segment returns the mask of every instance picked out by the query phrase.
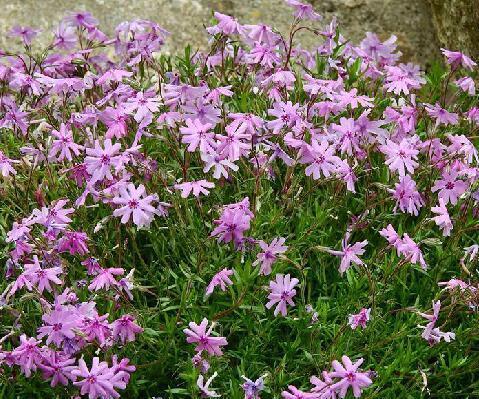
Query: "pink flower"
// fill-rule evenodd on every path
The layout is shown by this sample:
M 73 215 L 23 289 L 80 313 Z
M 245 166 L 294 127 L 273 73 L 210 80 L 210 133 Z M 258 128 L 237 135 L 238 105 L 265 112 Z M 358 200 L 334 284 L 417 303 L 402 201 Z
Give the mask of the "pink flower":
M 41 294 L 45 289 L 50 292 L 53 290 L 51 284 L 52 283 L 60 285 L 63 283 L 57 276 L 62 273 L 62 267 L 54 267 L 43 269 L 40 265 L 38 258 L 35 254 L 33 258 L 34 263 L 30 264 L 25 264 L 25 270 L 23 274 L 32 284 L 36 285 Z
M 400 182 L 396 184 L 395 190 L 387 190 L 394 195 L 393 196 L 396 200 L 396 204 L 394 212 L 398 206 L 401 211 L 410 213 L 412 215 L 417 216 L 420 208 L 424 205 L 424 201 L 421 195 L 416 188 L 416 183 L 409 175 L 405 175 L 400 178 Z
M 398 171 L 400 177 L 406 175 L 406 170 L 413 175 L 415 169 L 420 165 L 416 161 L 419 152 L 411 140 L 407 138 L 403 138 L 399 144 L 397 144 L 391 140 L 386 140 L 386 144 L 380 146 L 379 150 L 387 156 L 386 163 L 392 172 Z
M 45 314 L 41 317 L 45 325 L 38 329 L 38 339 L 48 336 L 46 340 L 47 345 L 53 342 L 58 347 L 60 348 L 65 338 L 72 339 L 76 336 L 74 330 L 80 326 L 80 321 L 75 313 L 66 309 L 59 308 L 54 310 L 49 314 Z
M 35 209 L 32 214 L 32 218 L 28 221 L 27 225 L 30 225 L 36 223 L 40 224 L 46 227 L 50 227 L 51 225 L 55 225 L 59 226 L 68 225 L 72 220 L 68 215 L 72 214 L 75 210 L 72 208 L 63 209 L 68 202 L 68 200 L 61 199 L 52 203 L 51 207 L 43 207 L 41 210 Z
M 271 268 L 272 264 L 276 261 L 277 255 L 283 253 L 287 251 L 288 247 L 283 245 L 286 242 L 284 237 L 274 238 L 270 245 L 261 240 L 259 242 L 262 252 L 258 253 L 257 258 L 253 265 L 261 264 L 260 269 L 260 274 L 267 275 L 271 274 Z
M 92 363 L 91 369 L 89 370 L 83 358 L 79 359 L 78 368 L 70 372 L 80 380 L 73 383 L 76 386 L 80 387 L 80 394 L 84 395 L 88 394 L 88 399 L 119 398 L 120 396 L 116 389 L 126 389 L 125 377 L 126 371 L 116 371 L 112 368 L 109 368 L 107 362 L 100 362 L 98 357 L 94 357 Z
M 30 27 L 28 27 L 14 26 L 9 32 L 9 36 L 14 37 L 19 37 L 23 41 L 24 45 L 29 46 L 34 38 L 40 33 L 40 30 L 34 29 Z
M 60 384 L 64 386 L 68 385 L 70 381 L 75 381 L 76 377 L 71 372 L 77 367 L 73 365 L 77 362 L 74 358 L 69 358 L 68 356 L 52 350 L 48 355 L 44 355 L 43 359 L 43 363 L 39 365 L 44 379 L 51 379 L 51 386 L 54 387 Z
M 181 127 L 180 131 L 182 135 L 182 143 L 189 144 L 187 148 L 188 152 L 194 152 L 198 147 L 202 153 L 209 153 L 213 152 L 216 147 L 216 144 L 214 140 L 215 134 L 210 129 L 214 126 L 208 122 L 204 124 L 198 119 L 191 120 L 190 118 L 186 120 L 187 127 Z
M 234 271 L 226 268 L 223 269 L 216 274 L 215 274 L 212 279 L 208 285 L 206 289 L 206 294 L 207 296 L 213 293 L 214 288 L 219 285 L 222 291 L 226 291 L 227 284 L 228 285 L 233 285 L 233 283 L 229 277 L 230 276 L 234 274 Z
M 117 286 L 118 284 L 114 276 L 123 275 L 125 270 L 122 268 L 111 268 L 105 269 L 101 268 L 98 271 L 98 275 L 96 276 L 88 287 L 89 290 L 97 291 L 102 289 L 109 290 L 111 286 Z
M 83 256 L 89 252 L 87 244 L 88 238 L 87 234 L 83 232 L 67 231 L 64 235 L 60 240 L 58 244 L 58 252 L 68 252 L 72 255 L 78 254 Z
M 73 12 L 67 16 L 64 20 L 69 26 L 90 28 L 98 25 L 98 20 L 93 17 L 89 12 L 81 11 L 77 12 Z
M 464 54 L 460 52 L 456 51 L 452 51 L 442 48 L 441 47 L 441 52 L 446 58 L 448 63 L 455 69 L 461 66 L 472 71 L 477 64 L 470 58 Z
M 304 392 L 292 385 L 289 385 L 288 388 L 289 392 L 284 390 L 281 394 L 282 398 L 287 399 L 318 399 L 320 398 L 319 394 L 312 392 Z
M 463 77 L 459 79 L 454 83 L 462 90 L 472 96 L 475 95 L 475 84 L 474 80 L 470 77 Z
M 5 156 L 3 152 L 1 150 L 0 152 L 0 174 L 5 178 L 9 176 L 10 175 L 16 175 L 17 171 L 13 168 L 12 164 L 15 163 L 19 163 L 19 161 L 12 160 Z
M 91 342 L 96 339 L 101 348 L 105 345 L 106 341 L 111 335 L 111 328 L 107 320 L 108 314 L 101 316 L 95 313 L 90 317 L 85 317 L 83 320 L 83 324 L 80 330 L 86 335 L 86 339 Z
M 71 131 L 69 126 L 61 123 L 60 127 L 60 131 L 52 130 L 52 135 L 58 139 L 53 140 L 48 156 L 49 160 L 55 160 L 61 162 L 66 158 L 68 161 L 72 161 L 72 151 L 75 156 L 78 156 L 83 148 L 83 146 L 79 145 L 74 142 L 72 131 Z
M 458 124 L 459 116 L 455 113 L 451 113 L 444 109 L 437 102 L 436 105 L 426 105 L 425 110 L 430 116 L 436 120 L 436 126 L 439 126 L 440 124 L 449 125 L 449 124 L 454 125 Z
M 105 178 L 113 181 L 112 168 L 118 166 L 120 159 L 119 152 L 121 147 L 120 143 L 112 144 L 111 139 L 106 139 L 103 143 L 104 148 L 101 147 L 99 140 L 95 140 L 94 148 L 86 148 L 85 166 L 87 171 L 92 177 L 89 183 L 93 184 L 96 182 Z
M 233 162 L 239 160 L 242 156 L 246 156 L 249 152 L 251 148 L 251 140 L 252 136 L 244 131 L 244 128 L 238 126 L 235 130 L 232 123 L 231 125 L 226 126 L 225 130 L 227 134 L 226 136 L 222 135 L 217 135 L 218 143 L 216 151 L 217 153 Z
M 311 384 L 316 385 L 310 391 L 317 393 L 321 399 L 337 399 L 337 391 L 332 388 L 334 381 L 330 375 L 327 371 L 323 371 L 322 374 L 323 380 L 322 380 L 316 376 L 312 376 L 310 379 Z
M 174 184 L 174 188 L 181 191 L 181 198 L 187 198 L 191 193 L 197 198 L 202 194 L 207 196 L 209 193 L 208 189 L 214 188 L 216 184 L 203 179 L 198 181 L 186 182 L 179 184 Z
M 202 172 L 206 173 L 210 171 L 210 169 L 214 167 L 213 177 L 216 179 L 220 179 L 222 176 L 226 179 L 229 177 L 228 170 L 229 169 L 236 171 L 240 168 L 224 156 L 220 155 L 215 152 L 209 153 L 211 154 L 202 153 L 201 158 L 205 165 Z
M 294 16 L 299 19 L 321 20 L 322 16 L 316 13 L 311 5 L 309 4 L 302 3 L 296 0 L 285 0 L 286 4 L 294 9 Z
M 286 305 L 295 306 L 295 305 L 292 299 L 296 294 L 296 290 L 294 288 L 299 282 L 299 280 L 295 278 L 291 279 L 291 275 L 276 274 L 276 281 L 270 281 L 269 286 L 270 292 L 268 296 L 269 301 L 266 305 L 266 309 L 270 309 L 273 305 L 277 304 L 273 314 L 276 316 L 280 313 L 285 317 L 287 313 L 287 309 Z
M 439 200 L 439 206 L 432 207 L 430 210 L 438 215 L 434 217 L 431 219 L 441 228 L 443 232 L 443 236 L 449 236 L 452 229 L 453 229 L 453 225 L 443 199 L 441 197 Z
M 252 218 L 251 213 L 248 208 L 246 211 L 244 208 L 232 206 L 237 204 L 232 204 L 225 208 L 220 218 L 213 222 L 218 225 L 212 232 L 211 235 L 213 237 L 217 236 L 220 243 L 222 242 L 227 243 L 233 241 L 233 242 L 237 248 L 242 244 L 244 236 L 244 232 L 250 228 L 250 222 Z
M 205 382 L 204 380 L 204 376 L 200 374 L 198 377 L 197 381 L 197 385 L 201 393 L 201 396 L 207 398 L 216 397 L 220 397 L 220 395 L 216 393 L 213 389 L 209 388 L 213 380 L 217 375 L 217 372 L 213 372 L 215 373 Z
M 142 328 L 135 323 L 135 318 L 132 316 L 127 314 L 114 321 L 112 324 L 112 333 L 114 339 L 118 339 L 121 343 L 132 342 L 136 340 L 136 334 L 139 334 L 143 332 L 143 328 Z
M 267 122 L 267 127 L 272 130 L 273 134 L 278 134 L 283 127 L 291 128 L 296 125 L 300 122 L 301 118 L 299 114 L 300 108 L 299 110 L 300 104 L 295 104 L 293 105 L 291 101 L 285 102 L 275 102 L 273 105 L 273 109 L 268 109 L 268 114 L 277 118 L 276 120 L 271 121 Z
M 223 353 L 220 346 L 224 346 L 228 344 L 226 338 L 222 337 L 212 337 L 211 335 L 214 324 L 213 322 L 207 331 L 208 321 L 205 317 L 199 325 L 193 322 L 189 322 L 189 329 L 184 329 L 183 331 L 187 336 L 187 343 L 197 343 L 195 351 L 200 352 L 205 350 L 212 356 L 221 356 Z
M 441 306 L 441 302 L 439 300 L 436 302 L 432 301 L 433 307 L 433 314 L 426 314 L 419 312 L 419 315 L 429 321 L 426 326 L 419 326 L 424 329 L 421 337 L 428 341 L 431 346 L 439 343 L 442 338 L 447 342 L 455 339 L 455 334 L 452 332 L 448 332 L 444 333 L 438 328 L 434 326 L 438 320 Z
M 388 225 L 388 226 L 380 231 L 380 235 L 385 238 L 386 238 L 389 244 L 395 246 L 399 241 L 400 243 L 400 238 L 399 236 L 391 224 Z
M 407 233 L 403 233 L 403 238 L 397 241 L 395 245 L 398 255 L 404 255 L 408 261 L 414 264 L 419 263 L 422 269 L 425 270 L 427 269 L 427 265 L 423 257 L 422 252 L 417 244 L 411 239 Z
M 15 364 L 19 365 L 23 374 L 28 378 L 32 375 L 32 371 L 36 371 L 38 365 L 42 364 L 42 354 L 38 346 L 42 341 L 38 341 L 33 338 L 28 338 L 24 333 L 20 337 L 20 345 L 11 352 L 11 356 L 14 360 Z
M 128 116 L 124 108 L 120 106 L 116 108 L 108 107 L 101 113 L 100 120 L 109 128 L 104 136 L 108 139 L 115 137 L 118 139 L 127 136 L 127 127 Z
M 214 17 L 218 20 L 218 24 L 214 27 L 219 31 L 227 35 L 238 34 L 244 34 L 244 29 L 236 20 L 236 19 L 228 15 L 223 14 L 218 12 L 214 12 Z M 217 32 L 209 32 L 214 34 Z
M 345 397 L 349 388 L 353 390 L 354 397 L 358 398 L 362 395 L 362 390 L 372 384 L 372 382 L 367 372 L 361 372 L 357 370 L 363 362 L 362 358 L 358 360 L 353 364 L 348 356 L 342 356 L 342 364 L 335 359 L 332 363 L 334 371 L 328 374 L 334 378 L 340 378 L 341 380 L 333 385 L 333 388 L 339 391 L 339 395 L 342 399 Z
M 305 172 L 306 176 L 311 176 L 312 174 L 314 180 L 319 179 L 323 174 L 327 179 L 332 173 L 336 172 L 341 162 L 340 158 L 334 155 L 335 151 L 334 146 L 329 146 L 328 142 L 324 140 L 320 143 L 316 140 L 313 139 L 311 145 L 308 145 L 307 148 L 299 162 L 305 164 L 310 164 L 306 167 Z
M 133 223 L 139 227 L 149 226 L 155 215 L 159 215 L 159 210 L 155 208 L 152 204 L 153 201 L 158 201 L 158 197 L 156 194 L 150 195 L 146 195 L 146 191 L 144 185 L 140 184 L 137 189 L 132 182 L 119 188 L 119 194 L 112 199 L 113 203 L 120 206 L 112 212 L 115 217 L 121 217 L 121 223 L 126 224 L 132 217 Z
M 371 309 L 362 308 L 358 314 L 352 314 L 349 316 L 348 323 L 353 330 L 355 330 L 360 325 L 363 329 L 366 328 L 366 323 L 369 322 Z
M 458 179 L 459 172 L 453 169 L 449 173 L 444 171 L 440 180 L 437 180 L 431 190 L 433 192 L 439 191 L 438 195 L 439 199 L 443 199 L 445 206 L 449 203 L 456 205 L 459 197 L 467 190 L 468 186 L 464 181 Z
M 348 243 L 350 235 L 348 231 L 342 241 L 342 250 L 340 251 L 328 250 L 332 255 L 339 256 L 341 259 L 339 270 L 341 274 L 350 268 L 352 262 L 357 265 L 362 265 L 365 263 L 357 256 L 363 255 L 365 251 L 364 248 L 368 243 L 367 239 L 361 242 L 354 243 L 353 245 Z

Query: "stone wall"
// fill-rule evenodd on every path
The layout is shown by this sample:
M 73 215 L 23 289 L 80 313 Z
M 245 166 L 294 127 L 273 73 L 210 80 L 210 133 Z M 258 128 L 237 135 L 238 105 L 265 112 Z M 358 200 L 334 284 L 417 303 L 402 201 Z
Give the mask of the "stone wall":
M 284 4 L 283 0 L 74 0 L 0 0 L 0 47 L 4 48 L 12 46 L 5 34 L 10 27 L 16 24 L 33 26 L 48 31 L 69 11 L 78 10 L 87 10 L 94 14 L 101 22 L 101 28 L 110 35 L 119 22 L 135 18 L 152 19 L 173 33 L 168 42 L 167 50 L 173 53 L 188 43 L 196 47 L 205 47 L 206 41 L 203 25 L 210 25 L 212 11 L 216 10 L 236 16 L 243 23 L 253 23 L 262 22 L 273 25 L 283 32 L 287 30 L 290 22 L 291 9 Z M 360 41 L 366 31 L 373 31 L 385 39 L 391 34 L 397 35 L 399 46 L 404 55 L 403 59 L 426 65 L 438 56 L 439 44 L 437 40 L 430 8 L 426 0 L 311 0 L 317 11 L 325 16 L 328 21 L 333 15 L 337 15 L 343 35 L 356 42 Z M 306 48 L 314 46 L 316 37 L 305 34 L 299 39 Z M 49 37 L 45 34 L 41 40 L 47 43 Z M 440 2 L 447 0 L 436 0 Z

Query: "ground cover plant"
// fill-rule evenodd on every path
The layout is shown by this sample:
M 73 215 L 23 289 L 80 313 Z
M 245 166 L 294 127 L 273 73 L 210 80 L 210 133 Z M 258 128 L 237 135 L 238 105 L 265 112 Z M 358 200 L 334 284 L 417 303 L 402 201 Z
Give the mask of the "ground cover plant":
M 478 278 L 479 178 L 477 145 L 479 117 L 475 85 L 476 63 L 461 52 L 442 49 L 445 62 L 424 72 L 416 65 L 401 63 L 394 36 L 383 42 L 371 32 L 357 45 L 343 37 L 335 20 L 326 21 L 309 5 L 287 0 L 292 10 L 291 32 L 285 36 L 266 25 L 248 25 L 224 14 L 214 13 L 208 51 L 198 52 L 187 46 L 182 56 L 167 56 L 161 52 L 169 33 L 152 21 L 138 20 L 119 24 L 113 38 L 105 35 L 89 12 L 74 12 L 61 21 L 48 47 L 39 51 L 33 44 L 38 30 L 16 26 L 9 34 L 25 48 L 23 52 L 0 51 L 0 259 L 6 270 L 0 282 L 0 398 L 194 398 L 215 397 L 256 399 L 401 398 L 471 398 L 479 396 Z M 297 37 L 306 29 L 317 35 L 318 47 L 308 51 L 298 46 Z

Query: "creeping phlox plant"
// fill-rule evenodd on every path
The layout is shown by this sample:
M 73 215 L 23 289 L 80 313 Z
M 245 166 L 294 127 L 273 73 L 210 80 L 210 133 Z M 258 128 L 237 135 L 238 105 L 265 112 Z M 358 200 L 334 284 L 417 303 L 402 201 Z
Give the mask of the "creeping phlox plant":
M 442 49 L 447 69 L 436 64 L 425 74 L 417 65 L 401 63 L 394 36 L 383 42 L 371 32 L 356 46 L 341 35 L 335 19 L 326 24 L 310 5 L 286 0 L 293 13 L 290 33 L 285 36 L 266 25 L 244 25 L 232 17 L 215 12 L 208 51 L 194 53 L 187 46 L 183 56 L 166 56 L 160 51 L 169 33 L 152 21 L 138 20 L 121 23 L 111 38 L 98 29 L 98 21 L 87 12 L 71 13 L 60 22 L 48 47 L 39 51 L 33 43 L 38 31 L 28 27 L 14 27 L 9 34 L 23 44 L 24 52 L 0 51 L 0 228 L 4 242 L 0 254 L 5 271 L 0 298 L 0 398 L 86 397 L 90 399 L 128 397 L 203 397 L 308 399 L 421 397 L 429 392 L 436 397 L 476 397 L 479 362 L 477 324 L 478 289 L 475 265 L 479 252 L 479 156 L 476 148 L 479 117 L 475 85 L 476 63 L 463 53 Z M 296 43 L 306 29 L 317 36 L 317 47 L 308 52 Z

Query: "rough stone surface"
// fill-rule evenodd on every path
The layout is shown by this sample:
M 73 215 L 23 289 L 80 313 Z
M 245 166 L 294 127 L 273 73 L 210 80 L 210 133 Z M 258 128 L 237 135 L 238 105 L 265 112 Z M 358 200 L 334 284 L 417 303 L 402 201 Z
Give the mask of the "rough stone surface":
M 442 45 L 451 50 L 459 50 L 471 56 L 477 60 L 479 57 L 479 0 L 429 0 L 438 37 Z
M 4 48 L 12 47 L 10 41 L 4 33 L 15 24 L 32 26 L 47 31 L 56 25 L 61 18 L 69 11 L 78 10 L 87 10 L 94 14 L 101 22 L 101 28 L 110 35 L 119 22 L 136 18 L 152 19 L 173 33 L 168 42 L 167 51 L 175 52 L 189 42 L 194 47 L 204 48 L 207 38 L 202 27 L 210 25 L 213 10 L 234 15 L 243 23 L 252 23 L 263 22 L 274 26 L 283 32 L 287 32 L 290 22 L 291 10 L 282 0 L 99 0 L 0 0 L 0 46 Z M 398 43 L 406 61 L 411 60 L 425 65 L 438 56 L 438 44 L 432 21 L 431 11 L 425 0 L 310 0 L 317 10 L 328 22 L 333 15 L 337 15 L 343 35 L 355 42 L 359 42 L 367 31 L 377 32 L 383 39 L 394 33 L 398 38 Z M 300 38 L 302 45 L 307 48 L 313 47 L 316 39 L 313 35 L 303 34 Z M 48 34 L 41 36 L 41 42 L 48 42 Z

